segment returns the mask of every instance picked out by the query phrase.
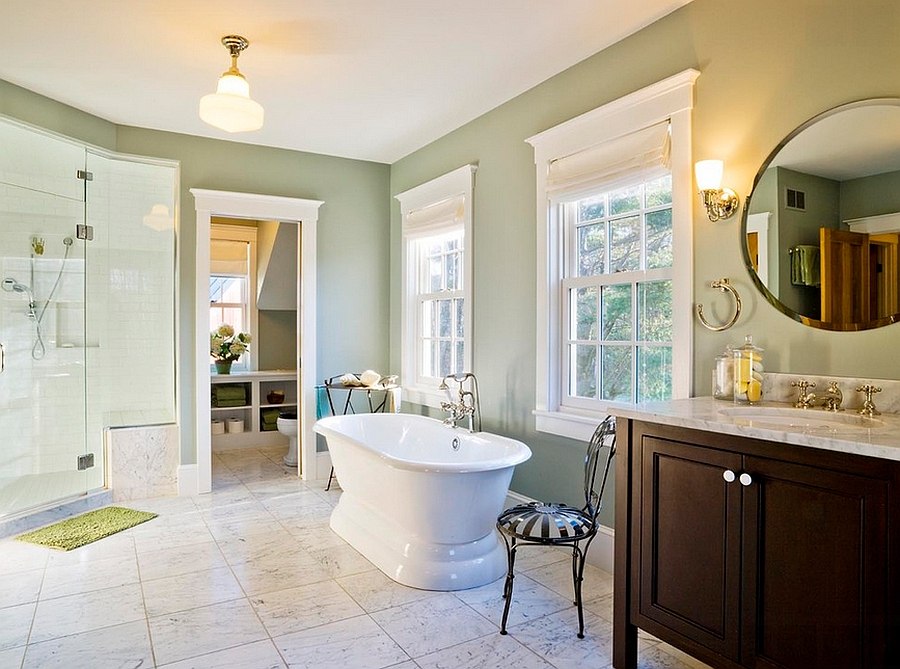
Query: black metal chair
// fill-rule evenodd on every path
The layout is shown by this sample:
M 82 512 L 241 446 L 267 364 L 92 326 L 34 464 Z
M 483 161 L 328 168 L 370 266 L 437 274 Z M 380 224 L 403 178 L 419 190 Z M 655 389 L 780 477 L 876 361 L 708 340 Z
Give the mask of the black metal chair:
M 512 597 L 516 552 L 519 545 L 572 546 L 572 570 L 574 589 L 574 603 L 577 607 L 579 627 L 577 638 L 584 638 L 584 625 L 582 603 L 582 584 L 586 554 L 598 528 L 598 517 L 606 484 L 615 452 L 615 418 L 608 415 L 596 429 L 588 445 L 584 468 L 584 486 L 585 504 L 581 509 L 557 503 L 534 502 L 516 506 L 506 510 L 498 517 L 497 526 L 505 540 L 508 554 L 508 568 L 503 595 L 505 601 L 500 633 L 507 634 L 506 628 Z M 602 476 L 598 479 L 598 465 L 602 459 L 601 452 L 607 450 Z

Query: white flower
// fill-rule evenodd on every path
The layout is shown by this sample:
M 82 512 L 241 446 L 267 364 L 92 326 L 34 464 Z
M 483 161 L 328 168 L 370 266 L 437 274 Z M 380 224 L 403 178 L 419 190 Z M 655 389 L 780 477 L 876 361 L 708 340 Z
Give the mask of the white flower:
M 245 352 L 249 350 L 249 344 L 252 338 L 249 334 L 243 333 L 235 333 L 233 326 L 227 324 L 223 324 L 210 333 L 210 353 L 213 358 L 218 361 L 235 361 Z

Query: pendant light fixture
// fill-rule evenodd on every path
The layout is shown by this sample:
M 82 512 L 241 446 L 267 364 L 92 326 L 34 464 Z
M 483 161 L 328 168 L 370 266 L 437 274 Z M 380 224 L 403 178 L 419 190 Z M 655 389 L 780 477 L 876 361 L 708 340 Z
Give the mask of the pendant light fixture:
M 216 93 L 203 96 L 200 101 L 199 110 L 200 118 L 208 124 L 231 133 L 257 130 L 263 126 L 264 112 L 262 106 L 250 98 L 248 82 L 238 69 L 237 60 L 241 52 L 249 46 L 248 39 L 237 35 L 229 35 L 222 38 L 222 43 L 229 51 L 232 60 L 231 67 L 221 75 L 218 81 Z

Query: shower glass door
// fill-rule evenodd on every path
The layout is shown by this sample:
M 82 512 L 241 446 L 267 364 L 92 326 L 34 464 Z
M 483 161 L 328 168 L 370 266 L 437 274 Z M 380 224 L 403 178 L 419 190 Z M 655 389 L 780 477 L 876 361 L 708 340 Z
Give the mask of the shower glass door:
M 0 120 L 0 298 L 0 344 L 3 350 L 0 382 L 0 520 L 87 492 L 89 470 L 78 470 L 79 456 L 85 455 L 85 265 L 84 242 L 76 239 L 76 226 L 84 221 L 83 183 L 75 178 L 75 171 L 84 167 L 84 150 L 76 145 Z

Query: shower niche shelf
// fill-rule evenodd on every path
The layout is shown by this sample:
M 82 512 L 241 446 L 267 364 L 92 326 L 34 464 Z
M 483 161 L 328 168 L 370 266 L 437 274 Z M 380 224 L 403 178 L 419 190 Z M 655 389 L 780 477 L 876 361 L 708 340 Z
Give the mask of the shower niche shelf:
M 228 419 L 238 419 L 243 421 L 243 431 L 211 435 L 211 442 L 214 450 L 225 450 L 283 445 L 287 447 L 288 441 L 286 437 L 276 430 L 264 430 L 263 416 L 266 409 L 277 408 L 283 411 L 297 411 L 297 372 L 289 370 L 234 372 L 227 374 L 211 374 L 211 394 L 217 392 L 217 387 L 236 386 L 244 386 L 246 403 L 239 406 L 231 407 L 211 406 L 212 419 L 227 423 Z M 270 403 L 267 398 L 268 394 L 276 389 L 284 392 L 285 400 L 280 403 Z

